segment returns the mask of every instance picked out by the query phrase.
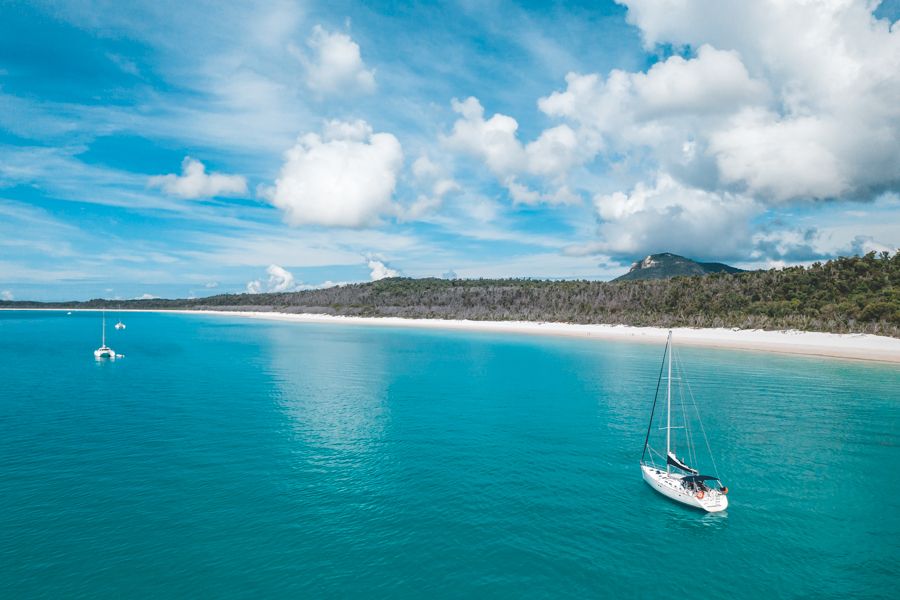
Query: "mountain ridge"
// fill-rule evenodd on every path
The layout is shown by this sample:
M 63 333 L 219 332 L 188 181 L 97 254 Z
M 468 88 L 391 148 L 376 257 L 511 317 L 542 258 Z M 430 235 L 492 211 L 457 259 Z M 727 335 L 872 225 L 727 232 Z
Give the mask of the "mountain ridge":
M 672 277 L 705 275 L 715 273 L 727 273 L 731 274 L 747 272 L 741 269 L 720 262 L 701 262 L 671 253 L 664 253 L 652 254 L 639 261 L 634 262 L 628 272 L 612 280 L 614 282 L 654 279 L 667 279 Z

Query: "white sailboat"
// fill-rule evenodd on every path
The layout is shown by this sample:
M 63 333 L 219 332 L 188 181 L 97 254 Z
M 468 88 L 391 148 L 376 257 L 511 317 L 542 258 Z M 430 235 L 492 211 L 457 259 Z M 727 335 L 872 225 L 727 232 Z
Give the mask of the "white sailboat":
M 114 326 L 116 330 L 123 330 L 127 327 L 126 326 L 120 319 Z
M 106 345 L 105 336 L 105 309 L 102 315 L 102 343 L 101 347 L 94 351 L 95 358 L 106 358 L 115 359 L 117 356 L 115 352 L 110 348 Z
M 682 389 L 681 406 L 682 425 L 673 425 L 672 395 L 672 376 L 673 358 L 672 335 L 669 331 L 662 366 L 668 365 L 666 393 L 666 423 L 664 428 L 666 432 L 666 444 L 665 455 L 661 454 L 650 445 L 650 436 L 656 404 L 655 397 L 640 464 L 643 478 L 651 488 L 675 501 L 710 512 L 720 512 L 728 507 L 727 488 L 720 483 L 711 450 L 710 457 L 716 476 L 702 474 L 696 469 L 688 465 L 688 461 L 697 464 L 690 419 L 687 413 L 687 409 Z M 683 431 L 687 457 L 681 459 L 677 457 L 675 445 L 672 434 L 673 429 Z M 688 392 L 708 450 L 709 446 L 689 386 Z M 658 395 L 663 369 L 661 365 L 656 397 Z M 659 467 L 654 459 L 654 453 L 665 465 Z

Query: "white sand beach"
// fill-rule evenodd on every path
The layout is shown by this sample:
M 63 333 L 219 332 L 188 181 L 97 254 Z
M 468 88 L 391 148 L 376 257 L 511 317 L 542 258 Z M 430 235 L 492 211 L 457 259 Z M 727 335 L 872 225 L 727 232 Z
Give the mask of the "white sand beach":
M 668 329 L 656 327 L 638 327 L 623 325 L 585 324 L 514 321 L 481 321 L 438 319 L 415 319 L 391 317 L 364 317 L 268 312 L 199 310 L 125 310 L 109 310 L 110 313 L 149 312 L 197 314 L 307 323 L 360 325 L 387 327 L 405 327 L 556 336 L 664 344 Z M 748 330 L 721 328 L 672 328 L 677 344 L 684 345 L 745 350 L 883 362 L 900 364 L 900 339 L 867 334 L 838 334 L 790 330 L 782 331 Z M 96 309 L 23 309 L 2 308 L 1 310 L 47 310 L 60 312 L 77 311 L 100 311 Z
M 772 331 L 717 328 L 673 328 L 673 332 L 678 344 L 696 346 L 713 347 L 896 363 L 900 364 L 900 339 L 866 334 L 841 334 L 795 331 Z M 576 337 L 613 341 L 617 340 L 664 344 L 668 329 L 655 327 L 638 327 L 619 325 L 553 323 L 549 322 L 447 320 L 441 319 L 413 319 L 389 317 L 360 317 L 268 312 L 218 311 L 168 311 L 245 317 L 268 320 L 331 324 L 347 324 L 388 327 L 408 327 L 506 333 Z

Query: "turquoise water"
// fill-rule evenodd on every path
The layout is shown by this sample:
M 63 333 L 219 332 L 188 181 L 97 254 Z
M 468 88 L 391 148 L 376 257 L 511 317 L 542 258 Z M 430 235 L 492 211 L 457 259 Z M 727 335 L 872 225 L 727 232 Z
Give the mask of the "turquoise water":
M 888 365 L 688 348 L 680 349 L 723 477 L 731 491 L 729 511 L 711 516 L 668 502 L 641 481 L 638 464 L 662 348 L 651 345 L 523 336 L 268 322 L 213 316 L 126 314 L 127 331 L 109 331 L 109 344 L 127 358 L 97 364 L 91 353 L 99 343 L 99 314 L 0 312 L 0 597 L 491 597 L 664 597 L 708 591 L 728 598 L 789 597 L 895 597 L 900 578 L 900 368 Z

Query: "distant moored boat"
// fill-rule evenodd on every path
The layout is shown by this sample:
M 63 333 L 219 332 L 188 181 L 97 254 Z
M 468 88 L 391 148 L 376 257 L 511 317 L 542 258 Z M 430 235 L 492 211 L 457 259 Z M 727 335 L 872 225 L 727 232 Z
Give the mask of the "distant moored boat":
M 115 324 L 114 328 L 118 330 L 122 330 L 126 328 L 126 325 L 120 320 Z
M 115 359 L 117 356 L 115 352 L 106 345 L 105 336 L 105 309 L 102 316 L 102 343 L 101 347 L 94 351 L 95 357 L 99 359 L 104 358 Z

